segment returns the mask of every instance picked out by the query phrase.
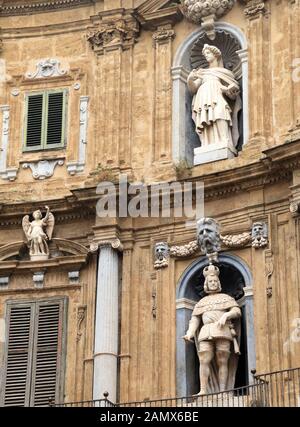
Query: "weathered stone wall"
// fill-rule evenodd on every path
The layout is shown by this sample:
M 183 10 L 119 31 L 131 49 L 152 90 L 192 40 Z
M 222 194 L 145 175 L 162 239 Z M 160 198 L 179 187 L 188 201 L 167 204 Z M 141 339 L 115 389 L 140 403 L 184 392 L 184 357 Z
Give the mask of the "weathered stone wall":
M 134 13 L 131 8 L 141 6 L 149 2 L 107 0 L 79 7 L 28 15 L 0 16 L 2 46 L 1 61 L 0 104 L 10 107 L 7 168 L 19 168 L 15 181 L 0 179 L 1 208 L 0 215 L 0 245 L 24 240 L 21 224 L 22 216 L 47 203 L 58 219 L 54 236 L 81 243 L 88 248 L 90 242 L 118 236 L 123 245 L 122 282 L 120 289 L 120 347 L 119 356 L 121 401 L 176 396 L 176 288 L 183 271 L 197 258 L 171 259 L 168 268 L 155 271 L 153 265 L 153 244 L 164 240 L 176 244 L 185 243 L 195 239 L 195 228 L 187 228 L 183 219 L 120 219 L 105 221 L 95 216 L 96 191 L 94 187 L 98 180 L 122 172 L 147 183 L 176 179 L 172 157 L 172 81 L 170 69 L 179 46 L 197 26 L 174 14 L 167 18 L 164 9 L 153 11 L 150 17 L 146 8 Z M 220 220 L 223 233 L 236 234 L 249 230 L 255 220 L 265 220 L 269 229 L 269 246 L 265 249 L 246 248 L 226 250 L 239 257 L 248 265 L 253 277 L 256 350 L 258 372 L 298 366 L 300 344 L 292 343 L 288 352 L 284 346 L 295 327 L 293 321 L 299 317 L 299 216 L 290 214 L 289 203 L 299 201 L 299 82 L 293 79 L 293 61 L 300 57 L 300 1 L 278 0 L 238 2 L 222 20 L 236 26 L 246 35 L 249 51 L 249 140 L 237 158 L 194 167 L 189 180 L 204 180 L 206 191 L 205 215 Z M 0 289 L 0 319 L 4 316 L 7 299 L 31 299 L 62 295 L 69 297 L 65 395 L 65 401 L 92 399 L 94 322 L 96 277 L 96 258 L 92 255 L 82 268 L 79 285 L 69 285 L 66 273 L 60 270 L 47 272 L 44 289 L 33 288 L 31 270 L 21 275 L 13 272 L 8 289 Z M 69 88 L 67 143 L 66 149 L 40 153 L 22 153 L 24 114 L 24 96 L 28 91 L 58 87 Z M 83 172 L 69 175 L 66 163 L 78 161 L 79 119 L 79 101 L 81 96 L 89 96 L 86 164 Z M 56 57 L 69 72 L 65 76 L 34 80 L 26 79 L 26 72 L 34 72 L 37 61 Z M 65 165 L 55 167 L 53 177 L 42 180 L 34 179 L 30 169 L 22 169 L 22 162 L 62 158 Z M 125 26 L 125 38 L 117 31 L 110 37 L 89 42 L 86 35 L 99 29 L 116 31 L 115 22 Z M 78 339 L 77 308 L 86 305 L 85 319 L 79 324 L 81 334 Z M 105 168 L 104 173 L 91 175 L 99 163 Z M 2 132 L 2 115 L 0 111 L 0 136 Z M 0 331 L 0 352 L 2 347 L 3 335 Z M 272 295 L 267 296 L 267 288 L 272 288 Z M 79 90 L 73 86 L 80 82 Z

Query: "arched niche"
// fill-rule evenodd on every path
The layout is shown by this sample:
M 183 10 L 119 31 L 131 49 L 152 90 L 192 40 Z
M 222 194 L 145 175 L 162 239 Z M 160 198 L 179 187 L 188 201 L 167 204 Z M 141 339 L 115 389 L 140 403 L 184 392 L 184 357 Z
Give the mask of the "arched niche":
M 199 138 L 195 131 L 195 126 L 192 120 L 191 113 L 191 108 L 192 96 L 189 92 L 187 86 L 187 77 L 192 68 L 190 58 L 192 48 L 199 38 L 205 36 L 204 30 L 200 28 L 191 33 L 183 42 L 179 47 L 176 53 L 171 71 L 172 75 L 172 91 L 173 95 L 172 104 L 172 151 L 173 161 L 176 163 L 181 160 L 185 160 L 192 165 L 194 164 L 194 148 L 200 146 Z M 238 145 L 238 150 L 241 150 L 242 146 L 246 144 L 248 139 L 248 63 L 247 42 L 244 34 L 240 29 L 228 23 L 218 21 L 215 25 L 216 32 L 224 32 L 235 39 L 241 48 L 236 52 L 241 62 L 242 75 L 240 80 L 242 88 L 242 115 L 240 119 L 241 129 L 243 136 Z M 210 44 L 215 44 L 212 40 Z
M 195 303 L 204 296 L 203 288 L 204 280 L 202 272 L 207 263 L 207 258 L 202 257 L 192 263 L 184 272 L 181 277 L 177 286 L 176 299 L 176 382 L 177 396 L 189 396 L 199 391 L 199 372 L 198 374 L 199 363 L 194 344 L 186 343 L 182 338 L 186 333 Z M 219 254 L 220 270 L 220 278 L 222 286 L 222 291 L 231 295 L 236 299 L 242 311 L 242 332 L 241 353 L 236 379 L 236 386 L 242 386 L 251 382 L 251 370 L 255 368 L 256 363 L 255 350 L 253 309 L 253 300 L 252 277 L 251 273 L 245 262 L 235 255 L 223 254 Z

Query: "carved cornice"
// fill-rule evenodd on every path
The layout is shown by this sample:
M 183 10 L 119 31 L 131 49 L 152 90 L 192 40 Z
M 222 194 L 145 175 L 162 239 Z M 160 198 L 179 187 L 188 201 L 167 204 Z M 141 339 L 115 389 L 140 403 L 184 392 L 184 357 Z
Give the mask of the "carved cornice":
M 124 50 L 132 47 L 137 40 L 139 32 L 139 23 L 131 14 L 122 16 L 122 14 L 118 14 L 115 16 L 109 16 L 99 17 L 102 18 L 100 22 L 92 27 L 88 29 L 87 39 L 90 43 L 94 51 L 98 54 L 118 49 Z
M 26 15 L 36 13 L 41 13 L 50 11 L 83 6 L 95 4 L 95 0 L 53 0 L 51 1 L 42 1 L 36 2 L 32 1 L 30 2 L 26 1 L 18 2 L 13 1 L 11 2 L 0 6 L 0 16 L 5 16 Z
M 135 11 L 135 15 L 141 25 L 144 29 L 153 30 L 160 26 L 171 25 L 173 26 L 175 23 L 180 21 L 183 17 L 181 10 L 180 4 L 180 0 L 176 0 L 172 1 L 168 0 L 149 0 L 141 4 Z

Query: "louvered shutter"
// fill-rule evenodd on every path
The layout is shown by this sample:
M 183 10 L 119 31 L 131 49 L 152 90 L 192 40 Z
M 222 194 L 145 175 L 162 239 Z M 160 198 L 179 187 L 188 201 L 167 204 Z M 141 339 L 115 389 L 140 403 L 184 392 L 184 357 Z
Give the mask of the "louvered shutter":
M 37 305 L 36 328 L 33 356 L 32 377 L 33 378 L 31 396 L 31 406 L 41 406 L 49 404 L 49 399 L 54 398 L 57 402 L 59 383 L 59 371 L 62 342 L 62 306 L 60 302 L 55 303 L 40 303 Z
M 46 147 L 49 148 L 63 144 L 63 130 L 64 108 L 64 92 L 56 92 L 54 93 L 49 93 L 47 99 L 48 106 L 47 109 L 47 124 L 46 143 Z
M 25 145 L 24 150 L 28 151 L 57 148 L 64 146 L 65 132 L 65 122 L 67 98 L 67 90 L 56 90 L 54 91 L 47 91 L 40 93 L 27 95 L 26 124 Z
M 6 361 L 5 366 L 4 404 L 6 406 L 29 406 L 30 390 L 31 358 L 33 331 L 33 304 L 28 305 L 8 306 L 8 344 Z
M 63 375 L 63 327 L 65 312 L 65 298 L 61 298 L 45 301 L 39 301 L 26 304 L 18 303 L 8 303 L 8 334 L 3 380 L 4 384 L 1 400 L 1 406 L 48 406 L 50 398 L 60 403 L 61 398 Z
M 43 119 L 43 107 L 44 99 L 43 94 L 32 95 L 28 96 L 27 103 L 27 119 L 26 142 L 26 147 L 31 150 L 38 149 L 42 148 L 42 141 Z

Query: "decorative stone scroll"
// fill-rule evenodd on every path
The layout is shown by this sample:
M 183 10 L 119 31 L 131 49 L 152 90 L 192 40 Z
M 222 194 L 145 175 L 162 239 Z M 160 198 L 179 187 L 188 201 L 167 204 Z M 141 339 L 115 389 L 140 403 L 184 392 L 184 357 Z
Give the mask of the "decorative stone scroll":
M 102 246 L 111 246 L 111 248 L 121 252 L 123 251 L 123 246 L 121 242 L 118 238 L 110 240 L 93 241 L 91 242 L 90 247 L 90 251 L 93 253 L 97 252 L 98 248 Z
M 61 76 L 65 75 L 67 71 L 65 69 L 61 69 L 60 67 L 60 63 L 58 59 L 50 58 L 46 59 L 44 59 L 37 63 L 36 67 L 36 71 L 32 73 L 28 72 L 26 75 L 27 78 L 32 79 L 36 79 L 54 77 Z
M 77 309 L 77 334 L 76 338 L 77 342 L 79 342 L 83 333 L 83 328 L 82 326 L 86 316 L 86 309 L 87 309 L 86 305 L 80 305 Z
M 54 159 L 52 160 L 42 160 L 34 162 L 29 162 L 23 163 L 23 169 L 25 169 L 30 168 L 32 172 L 32 175 L 34 179 L 40 179 L 40 180 L 48 178 L 52 176 L 54 172 L 54 170 L 57 165 L 61 166 L 65 163 L 63 159 Z

